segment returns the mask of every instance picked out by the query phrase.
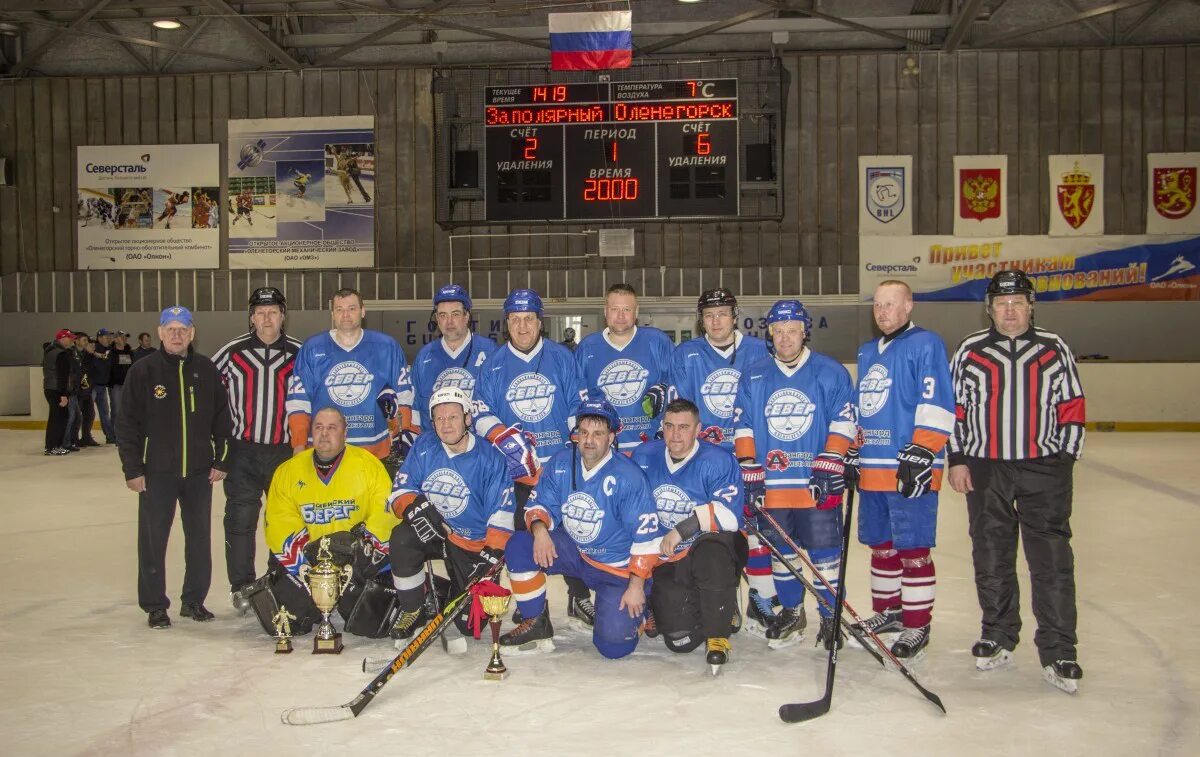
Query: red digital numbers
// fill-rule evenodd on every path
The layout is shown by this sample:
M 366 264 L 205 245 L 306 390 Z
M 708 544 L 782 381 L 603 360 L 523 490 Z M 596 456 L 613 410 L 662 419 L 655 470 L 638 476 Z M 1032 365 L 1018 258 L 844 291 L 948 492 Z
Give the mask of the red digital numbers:
M 535 160 L 539 141 L 537 137 L 526 137 L 524 140 L 524 146 L 523 150 L 524 160 L 529 161 Z
M 590 202 L 601 201 L 623 201 L 636 200 L 639 194 L 639 180 L 635 178 L 587 178 L 584 183 L 583 199 Z
M 536 103 L 541 102 L 565 102 L 567 98 L 567 87 L 564 85 L 556 85 L 554 86 L 537 86 L 533 87 L 532 96 L 532 102 Z
M 618 163 L 618 142 L 614 139 L 610 144 L 610 159 L 612 163 Z
M 695 142 L 695 151 L 696 155 L 709 155 L 712 148 L 710 138 L 710 134 L 707 132 L 701 132 L 697 134 Z

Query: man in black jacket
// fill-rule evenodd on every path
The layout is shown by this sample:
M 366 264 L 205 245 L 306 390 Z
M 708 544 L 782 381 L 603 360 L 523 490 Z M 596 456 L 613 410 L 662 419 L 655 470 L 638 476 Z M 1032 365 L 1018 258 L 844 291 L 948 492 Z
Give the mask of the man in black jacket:
M 71 356 L 69 352 L 75 337 L 70 330 L 63 328 L 56 333 L 54 342 L 49 343 L 45 346 L 42 364 L 44 391 L 48 406 L 48 413 L 45 437 L 45 456 L 63 456 L 69 452 L 63 445 L 68 419 L 68 409 L 70 394 L 69 385 L 71 370 Z
M 110 387 L 112 379 L 112 365 L 115 354 L 111 352 L 113 332 L 103 328 L 98 330 L 96 339 L 92 345 L 89 373 L 92 385 L 92 397 L 96 414 L 100 421 L 107 444 L 116 444 L 116 435 L 112 423 L 110 397 Z
M 128 343 L 129 333 L 118 329 L 111 351 L 113 356 L 112 361 L 110 391 L 111 409 L 114 431 L 116 422 L 118 416 L 125 378 L 133 361 L 133 349 Z
M 138 580 L 139 606 L 149 614 L 148 623 L 152 629 L 168 628 L 170 623 L 164 573 L 167 542 L 177 501 L 180 507 L 185 541 L 185 572 L 182 595 L 181 615 L 201 622 L 215 617 L 202 605 L 211 584 L 211 512 L 212 484 L 225 478 L 231 422 L 227 399 L 218 372 L 210 359 L 191 350 L 195 333 L 191 313 L 180 305 L 163 310 L 158 329 L 161 349 L 134 364 L 127 373 L 117 429 L 118 447 L 127 487 L 139 495 Z

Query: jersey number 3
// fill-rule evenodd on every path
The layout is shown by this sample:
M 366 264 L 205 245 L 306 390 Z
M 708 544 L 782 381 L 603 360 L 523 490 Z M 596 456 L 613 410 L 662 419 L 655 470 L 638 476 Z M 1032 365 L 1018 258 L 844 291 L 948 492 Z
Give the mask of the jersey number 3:
M 923 381 L 925 389 L 922 394 L 922 398 L 927 399 L 931 399 L 934 397 L 935 389 L 935 379 L 931 377 L 925 377 Z

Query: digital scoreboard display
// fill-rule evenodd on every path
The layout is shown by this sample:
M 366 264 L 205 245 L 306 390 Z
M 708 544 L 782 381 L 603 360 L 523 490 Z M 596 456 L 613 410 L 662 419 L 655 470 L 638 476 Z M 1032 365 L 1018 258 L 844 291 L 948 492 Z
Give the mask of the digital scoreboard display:
M 485 106 L 485 196 L 487 221 L 590 220 L 733 217 L 739 215 L 737 79 L 685 80 L 559 84 L 488 87 Z

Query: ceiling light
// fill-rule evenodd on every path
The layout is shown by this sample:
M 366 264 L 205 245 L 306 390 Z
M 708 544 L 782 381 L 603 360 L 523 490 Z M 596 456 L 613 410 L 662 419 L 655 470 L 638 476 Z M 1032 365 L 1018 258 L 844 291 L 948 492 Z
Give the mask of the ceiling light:
M 677 0 L 677 2 L 682 3 L 689 4 L 702 2 L 704 0 Z
M 152 21 L 152 26 L 161 29 L 172 30 L 181 28 L 182 23 L 175 19 L 165 18 Z

